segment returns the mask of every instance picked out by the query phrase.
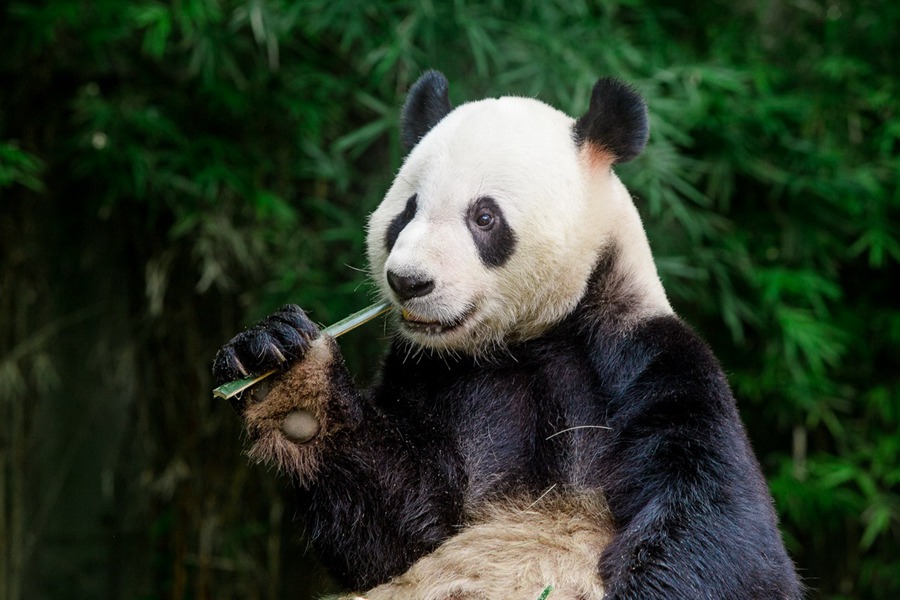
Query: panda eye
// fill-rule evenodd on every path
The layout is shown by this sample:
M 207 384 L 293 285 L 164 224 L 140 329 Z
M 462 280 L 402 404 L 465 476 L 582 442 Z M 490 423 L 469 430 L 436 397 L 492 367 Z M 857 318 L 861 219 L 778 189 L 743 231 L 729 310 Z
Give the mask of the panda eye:
M 480 228 L 485 229 L 489 229 L 494 225 L 495 221 L 495 216 L 490 212 L 485 210 L 481 210 L 477 215 L 475 219 L 475 224 Z

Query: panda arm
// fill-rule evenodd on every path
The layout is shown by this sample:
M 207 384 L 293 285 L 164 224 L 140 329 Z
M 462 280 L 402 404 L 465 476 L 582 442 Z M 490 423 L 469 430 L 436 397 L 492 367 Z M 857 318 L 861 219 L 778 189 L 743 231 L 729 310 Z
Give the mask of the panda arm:
M 274 369 L 280 372 L 233 403 L 245 424 L 251 444 L 248 454 L 259 462 L 275 465 L 294 481 L 299 502 L 306 517 L 304 521 L 325 565 L 344 583 L 358 590 L 370 587 L 400 573 L 454 532 L 452 524 L 459 522 L 458 463 L 445 440 L 437 436 L 422 436 L 399 411 L 388 415 L 383 398 L 406 392 L 381 385 L 372 392 L 360 392 L 346 368 L 334 338 L 321 334 L 298 307 L 287 306 L 234 338 L 217 355 L 213 370 L 219 382 Z
M 792 565 L 781 542 L 771 498 L 740 421 L 735 402 L 721 370 L 708 348 L 683 324 L 670 316 L 645 329 L 640 338 L 630 342 L 633 352 L 618 355 L 616 371 L 627 376 L 610 407 L 611 439 L 604 453 L 603 488 L 619 530 L 601 556 L 600 569 L 609 600 L 623 598 L 799 598 L 803 595 Z
M 410 432 L 406 424 L 378 409 L 373 402 L 364 401 L 360 424 L 336 433 L 327 443 L 315 483 L 300 491 L 299 498 L 308 531 L 320 557 L 328 568 L 352 589 L 362 590 L 380 584 L 399 574 L 456 532 L 453 524 L 460 523 L 459 472 L 454 455 L 439 438 L 428 444 Z

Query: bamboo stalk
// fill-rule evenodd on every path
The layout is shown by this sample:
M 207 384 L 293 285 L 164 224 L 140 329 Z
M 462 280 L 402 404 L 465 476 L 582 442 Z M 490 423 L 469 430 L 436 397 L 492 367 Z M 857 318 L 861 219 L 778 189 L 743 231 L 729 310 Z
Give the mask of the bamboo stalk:
M 335 338 L 389 311 L 391 307 L 390 303 L 381 302 L 354 313 L 323 329 L 323 333 Z M 275 369 L 262 374 L 225 383 L 213 390 L 213 396 L 228 400 L 276 372 Z

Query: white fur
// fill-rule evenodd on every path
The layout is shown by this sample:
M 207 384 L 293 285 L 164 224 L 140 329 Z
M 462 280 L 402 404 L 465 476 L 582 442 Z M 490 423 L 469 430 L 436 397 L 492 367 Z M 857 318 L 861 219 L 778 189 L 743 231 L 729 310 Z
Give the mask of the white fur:
M 640 298 L 635 315 L 672 312 L 656 272 L 641 222 L 630 196 L 602 156 L 579 151 L 572 137 L 572 118 L 534 99 L 506 97 L 464 104 L 442 119 L 412 150 L 382 202 L 370 218 L 368 226 L 368 252 L 371 274 L 385 298 L 399 304 L 385 281 L 388 268 L 397 274 L 427 276 L 435 281 L 434 292 L 402 303 L 418 320 L 448 323 L 469 315 L 460 327 L 434 336 L 400 326 L 401 333 L 419 347 L 484 354 L 493 347 L 538 336 L 571 312 L 583 295 L 601 249 L 616 241 L 622 255 L 617 267 L 626 271 Z M 494 197 L 517 238 L 516 250 L 501 267 L 489 268 L 482 263 L 465 221 L 470 204 L 484 196 Z M 414 219 L 402 230 L 390 254 L 385 247 L 385 232 L 413 194 L 417 194 L 418 211 Z

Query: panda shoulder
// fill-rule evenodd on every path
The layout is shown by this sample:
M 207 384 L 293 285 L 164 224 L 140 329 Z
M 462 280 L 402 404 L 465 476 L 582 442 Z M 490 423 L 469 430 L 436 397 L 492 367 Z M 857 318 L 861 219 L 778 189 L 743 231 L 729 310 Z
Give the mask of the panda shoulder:
M 590 336 L 592 360 L 601 378 L 608 385 L 613 397 L 629 405 L 628 411 L 639 411 L 643 407 L 655 407 L 673 400 L 686 415 L 694 411 L 721 411 L 723 405 L 732 405 L 734 400 L 723 370 L 708 344 L 686 323 L 674 313 L 650 317 L 619 331 L 607 331 Z

